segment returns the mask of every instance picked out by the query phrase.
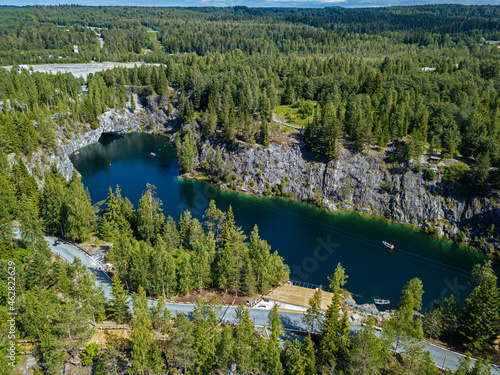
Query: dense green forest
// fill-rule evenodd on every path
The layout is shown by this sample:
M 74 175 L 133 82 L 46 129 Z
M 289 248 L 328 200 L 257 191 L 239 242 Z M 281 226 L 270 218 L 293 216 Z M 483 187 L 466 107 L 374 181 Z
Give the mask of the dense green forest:
M 235 362 L 240 373 L 292 374 L 340 373 L 347 374 L 434 374 L 437 368 L 413 339 L 432 337 L 485 358 L 498 355 L 493 345 L 498 333 L 499 290 L 490 262 L 473 270 L 473 290 L 463 304 L 453 299 L 440 300 L 427 316 L 415 318 L 413 312 L 420 309 L 423 287 L 417 278 L 410 281 L 403 290 L 399 306 L 378 338 L 372 323 L 350 337 L 346 314 L 340 317 L 339 308 L 346 277 L 340 265 L 330 281 L 334 296 L 324 319 L 318 310 L 319 290 L 303 320 L 312 328 L 304 342 L 279 342 L 284 331 L 275 309 L 269 313 L 270 340 L 256 339 L 248 310 L 239 307 L 236 325 L 219 325 L 220 309 L 215 302 L 198 302 L 192 321 L 183 315 L 171 316 L 162 303 L 163 298 L 211 287 L 239 295 L 262 293 L 288 278 L 288 268 L 255 229 L 247 237 L 235 223 L 233 211 L 222 212 L 212 203 L 201 221 L 184 212 L 177 221 L 164 217 L 154 186 L 148 185 L 136 210 L 117 186 L 99 206 L 94 206 L 78 175 L 66 182 L 54 166 L 44 177 L 35 168 L 30 175 L 25 163 L 38 151 L 55 154 L 59 146 L 98 125 L 98 116 L 110 108 L 123 109 L 135 92 L 146 105 L 149 98 L 161 96 L 164 112 L 177 114 L 177 149 L 182 172 L 191 171 L 198 148 L 208 139 L 230 147 L 241 141 L 268 146 L 271 139 L 273 110 L 296 111 L 305 125 L 303 139 L 318 160 L 333 161 L 344 146 L 362 153 L 363 149 L 398 144 L 397 162 L 419 168 L 418 160 L 424 151 L 440 150 L 445 157 L 462 156 L 471 167 L 449 168 L 444 175 L 462 194 L 479 195 L 500 187 L 500 49 L 487 41 L 500 41 L 500 7 L 433 6 L 360 9 L 145 8 L 60 6 L 54 7 L 0 7 L 0 65 L 105 61 L 144 61 L 157 64 L 129 69 L 117 68 L 78 79 L 70 74 L 43 74 L 24 69 L 0 70 L 0 262 L 3 268 L 15 262 L 18 338 L 41 340 L 38 355 L 43 373 L 59 374 L 65 361 L 81 356 L 96 374 L 123 374 L 128 365 L 132 374 L 167 373 L 165 358 L 175 358 L 178 371 L 195 374 L 223 373 Z M 108 255 L 115 268 L 112 304 L 108 304 L 90 273 L 79 263 L 68 264 L 52 256 L 43 237 L 44 232 L 82 242 L 94 236 L 114 244 Z M 81 355 L 76 351 L 90 336 L 89 324 L 107 319 L 133 325 L 131 356 L 114 349 L 98 353 L 91 346 Z M 7 273 L 0 277 L 1 352 L 0 373 L 10 373 L 5 363 L 8 301 Z M 220 149 L 216 149 L 209 166 L 210 179 L 231 181 L 232 170 L 223 167 Z M 456 374 L 487 374 L 486 364 L 479 362 L 469 371 L 465 358 Z M 392 341 L 409 354 L 394 357 L 389 350 Z M 127 293 L 133 293 L 135 312 L 131 317 L 126 306 Z M 167 347 L 157 345 L 156 334 L 167 335 Z M 147 308 L 148 297 L 161 300 L 156 309 Z M 13 238 L 12 226 L 20 227 L 21 241 Z M 39 188 L 34 176 L 44 183 Z
M 0 12 L 5 15 L 0 43 L 7 43 L 0 51 L 14 54 L 18 60 L 5 59 L 2 63 L 42 62 L 24 55 L 50 50 L 49 38 L 56 38 L 59 45 L 71 45 L 84 39 L 90 46 L 98 40 L 85 35 L 95 33 L 84 26 L 100 27 L 105 48 L 99 48 L 94 56 L 87 55 L 84 47 L 74 59 L 85 61 L 106 59 L 128 61 L 144 60 L 164 64 L 162 68 L 141 68 L 137 71 L 100 73 L 89 79 L 89 94 L 83 95 L 78 87 L 84 82 L 65 77 L 42 78 L 40 74 L 28 75 L 3 72 L 0 78 L 0 94 L 4 99 L 14 98 L 11 108 L 18 109 L 1 122 L 19 130 L 28 124 L 22 120 L 26 115 L 35 120 L 48 114 L 41 109 L 64 111 L 64 116 L 73 118 L 73 128 L 83 121 L 95 125 L 97 116 L 108 107 L 122 107 L 127 100 L 126 85 L 147 96 L 153 92 L 164 94 L 169 82 L 184 89 L 185 94 L 179 98 L 179 117 L 186 122 L 196 121 L 201 138 L 210 138 L 221 128 L 224 141 L 233 144 L 236 138 L 266 144 L 268 125 L 273 109 L 280 105 L 297 108 L 304 118 L 314 117 L 303 134 L 312 150 L 328 160 L 335 158 L 339 142 L 350 141 L 358 151 L 368 144 L 386 145 L 390 141 L 405 140 L 405 148 L 401 157 L 406 160 L 417 159 L 427 147 L 442 150 L 445 156 L 462 155 L 485 164 L 498 165 L 500 158 L 499 62 L 497 46 L 485 42 L 500 39 L 498 28 L 498 7 L 431 6 L 406 8 L 366 9 L 269 10 L 244 8 L 148 9 L 62 6 L 58 7 L 2 8 Z M 2 131 L 2 143 L 10 152 L 16 142 L 14 129 Z M 33 128 L 23 134 L 31 139 L 21 144 L 27 154 L 37 147 Z M 42 145 L 50 144 L 50 131 L 43 125 L 39 131 Z M 500 177 L 493 175 L 491 181 L 498 186 Z M 486 185 L 489 175 L 478 179 Z M 73 41 L 64 40 L 66 34 L 72 35 Z

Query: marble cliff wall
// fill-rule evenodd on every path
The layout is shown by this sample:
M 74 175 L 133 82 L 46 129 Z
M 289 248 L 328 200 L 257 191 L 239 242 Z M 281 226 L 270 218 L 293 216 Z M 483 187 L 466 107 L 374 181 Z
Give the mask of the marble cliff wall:
M 237 190 L 263 195 L 269 194 L 275 185 L 280 185 L 284 179 L 287 185 L 282 191 L 300 200 L 314 203 L 331 210 L 344 209 L 383 216 L 399 223 L 410 224 L 434 230 L 439 234 L 453 237 L 460 231 L 467 233 L 469 238 L 482 237 L 487 239 L 482 248 L 486 251 L 500 251 L 500 244 L 497 236 L 487 236 L 486 231 L 493 224 L 500 226 L 500 197 L 498 193 L 492 193 L 484 197 L 469 198 L 456 195 L 453 184 L 444 183 L 439 171 L 433 181 L 426 181 L 423 176 L 423 172 L 416 172 L 411 168 L 405 168 L 384 162 L 384 156 L 375 154 L 355 153 L 343 150 L 335 161 L 327 163 L 314 160 L 303 144 L 285 145 L 272 144 L 267 148 L 239 144 L 235 150 L 229 151 L 222 147 L 224 162 L 230 164 L 236 176 L 233 175 Z M 202 148 L 197 160 L 197 169 L 203 171 L 210 154 L 214 155 L 214 145 L 206 143 Z

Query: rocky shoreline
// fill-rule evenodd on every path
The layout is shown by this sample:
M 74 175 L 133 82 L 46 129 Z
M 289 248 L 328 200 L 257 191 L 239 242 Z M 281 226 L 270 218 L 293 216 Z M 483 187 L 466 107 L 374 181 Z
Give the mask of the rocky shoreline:
M 28 170 L 35 178 L 40 188 L 43 187 L 45 173 L 49 169 L 51 165 L 55 165 L 65 179 L 69 181 L 73 175 L 74 167 L 69 157 L 70 155 L 83 148 L 92 144 L 97 143 L 103 134 L 125 134 L 135 132 L 144 132 L 151 133 L 157 131 L 164 131 L 169 129 L 170 123 L 175 122 L 176 118 L 176 114 L 175 110 L 169 116 L 165 113 L 162 96 L 153 95 L 145 100 L 145 106 L 138 104 L 138 108 L 133 112 L 126 108 L 118 110 L 114 109 L 110 109 L 98 117 L 98 122 L 99 126 L 95 129 L 88 128 L 88 130 L 72 139 L 60 135 L 60 143 L 55 153 L 50 153 L 45 150 L 40 150 L 34 153 L 30 159 L 25 158 L 24 161 Z M 141 103 L 136 94 L 135 99 L 137 103 Z
M 331 210 L 348 210 L 381 216 L 398 223 L 418 226 L 429 232 L 453 238 L 460 233 L 466 240 L 486 253 L 500 253 L 499 229 L 500 207 L 500 195 L 497 191 L 481 197 L 463 197 L 456 194 L 453 184 L 444 182 L 439 164 L 427 165 L 437 173 L 432 181 L 425 180 L 423 172 L 395 163 L 387 163 L 384 153 L 355 153 L 343 148 L 336 159 L 328 163 L 317 159 L 308 150 L 299 137 L 299 141 L 281 144 L 273 143 L 267 148 L 257 145 L 249 145 L 239 141 L 232 151 L 222 144 L 206 142 L 202 145 L 195 160 L 193 179 L 209 173 L 207 166 L 215 154 L 215 147 L 220 146 L 225 170 L 228 175 L 220 187 L 258 195 L 291 197 Z M 157 131 L 164 133 L 173 129 L 176 118 L 176 109 L 167 115 L 162 97 L 154 96 L 146 98 L 144 105 L 132 113 L 128 109 L 110 110 L 99 116 L 99 126 L 71 139 L 64 138 L 54 154 L 38 151 L 24 164 L 42 188 L 45 173 L 54 163 L 67 181 L 75 170 L 69 156 L 76 151 L 98 141 L 103 133 L 124 134 L 138 131 L 151 133 Z M 487 233 L 492 224 L 497 226 L 493 234 Z
M 387 164 L 384 153 L 354 153 L 345 149 L 340 152 L 338 158 L 328 163 L 315 160 L 302 142 L 289 145 L 272 144 L 265 149 L 261 146 L 238 143 L 233 150 L 221 147 L 225 170 L 230 170 L 229 182 L 220 183 L 221 187 L 266 196 L 274 195 L 291 197 L 332 210 L 342 209 L 381 216 L 398 223 L 418 226 L 430 233 L 454 238 L 461 230 L 469 242 L 478 236 L 480 243 L 474 240 L 474 245 L 486 253 L 495 253 L 500 251 L 498 229 L 491 236 L 486 233 L 493 223 L 498 227 L 500 215 L 500 196 L 497 191 L 481 197 L 462 197 L 456 194 L 453 184 L 444 182 L 439 164 L 428 164 L 437 174 L 431 182 L 424 178 L 423 172 L 396 164 Z M 206 143 L 202 146 L 195 164 L 196 173 L 206 174 L 209 163 L 215 154 L 216 144 Z

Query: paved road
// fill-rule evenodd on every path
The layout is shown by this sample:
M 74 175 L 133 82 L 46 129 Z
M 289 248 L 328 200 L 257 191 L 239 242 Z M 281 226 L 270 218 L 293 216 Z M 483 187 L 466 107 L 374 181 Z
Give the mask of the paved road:
M 83 264 L 87 267 L 96 275 L 97 281 L 102 287 L 106 298 L 109 298 L 111 294 L 111 281 L 108 275 L 101 270 L 102 265 L 97 261 L 73 245 L 64 241 L 57 245 L 54 245 L 54 237 L 46 236 L 45 237 L 51 251 L 59 255 L 68 262 L 72 262 L 75 258 L 79 258 Z M 425 349 L 429 351 L 436 365 L 442 368 L 447 368 L 455 372 L 460 359 L 464 357 L 462 354 L 450 351 L 426 342 L 423 342 Z M 302 314 L 298 313 L 284 312 L 279 312 L 284 326 L 287 331 L 287 337 L 293 337 L 290 331 L 297 330 L 306 330 L 301 320 Z M 269 310 L 254 308 L 249 308 L 250 314 L 255 325 L 262 325 L 267 326 L 267 317 Z M 179 312 L 190 316 L 193 310 L 194 306 L 190 304 L 169 303 L 165 305 L 173 313 Z M 224 321 L 235 321 L 235 307 L 225 306 Z M 497 365 L 491 367 L 491 374 L 500 375 L 500 369 Z M 353 331 L 360 329 L 360 327 L 350 326 Z M 153 306 L 156 302 L 151 300 L 149 305 Z M 15 235 L 19 236 L 18 231 Z

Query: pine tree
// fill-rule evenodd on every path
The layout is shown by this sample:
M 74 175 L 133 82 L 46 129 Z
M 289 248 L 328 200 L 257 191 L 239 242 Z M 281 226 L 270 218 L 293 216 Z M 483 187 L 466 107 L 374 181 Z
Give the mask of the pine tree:
M 133 92 L 131 92 L 130 97 L 130 109 L 132 113 L 136 110 L 136 105 Z
M 321 326 L 322 320 L 321 308 L 322 298 L 322 291 L 321 286 L 315 291 L 313 297 L 309 301 L 309 307 L 306 312 L 302 318 L 303 323 L 308 327 L 308 332 L 315 334 Z
M 217 208 L 214 200 L 210 200 L 209 205 L 203 217 L 205 218 L 205 225 L 208 231 L 209 232 L 213 233 L 216 241 L 217 243 L 222 230 L 226 215 L 222 211 Z
M 196 326 L 194 332 L 194 344 L 193 346 L 197 355 L 197 360 L 195 364 L 195 369 L 197 373 L 209 375 L 214 373 L 213 369 L 216 363 L 215 341 L 217 340 L 218 330 L 218 324 L 211 325 L 203 316 L 196 322 Z
M 222 330 L 219 340 L 217 344 L 217 354 L 216 358 L 217 364 L 217 368 L 221 371 L 227 371 L 232 363 L 234 363 L 234 350 L 235 342 L 233 336 L 233 330 L 230 325 L 225 325 Z
M 64 181 L 58 171 L 52 168 L 50 173 L 46 175 L 41 205 L 41 211 L 44 223 L 44 227 L 47 232 L 51 234 L 60 234 L 65 235 L 67 209 L 66 205 L 67 201 L 65 185 Z
M 177 142 L 177 156 L 178 156 L 181 173 L 187 173 L 192 170 L 194 161 L 197 153 L 196 143 L 192 129 L 188 129 L 183 139 L 183 143 Z
M 254 359 L 252 355 L 252 349 L 255 343 L 254 329 L 248 309 L 241 306 L 238 306 L 236 310 L 236 319 L 237 325 L 235 331 L 235 347 L 234 358 L 238 360 L 238 372 L 245 373 L 251 372 L 254 368 Z
M 481 192 L 485 191 L 488 180 L 489 174 L 490 165 L 491 161 L 488 152 L 479 154 L 477 158 L 474 166 L 471 171 L 471 175 L 470 177 L 474 188 L 479 190 Z
M 380 338 L 375 334 L 374 322 L 373 318 L 370 318 L 367 325 L 362 330 L 358 331 L 353 341 L 353 346 L 351 352 L 351 356 L 352 360 L 349 367 L 351 374 L 370 375 L 377 375 L 384 367 L 388 357 L 388 353 L 382 345 Z
M 154 341 L 154 332 L 152 328 L 152 322 L 149 314 L 148 299 L 144 290 L 140 286 L 138 292 L 133 295 L 134 307 L 134 316 L 132 322 L 132 332 L 131 336 L 132 340 L 132 353 L 131 351 L 132 368 L 135 373 L 146 374 L 150 368 L 151 362 L 151 352 Z
M 128 296 L 120 279 L 116 273 L 112 279 L 112 292 L 111 301 L 112 305 L 111 312 L 112 310 L 111 316 L 118 324 L 122 324 L 127 318 L 128 314 Z
M 226 219 L 222 230 L 220 242 L 215 255 L 215 261 L 217 273 L 216 278 L 217 285 L 226 289 L 233 287 L 235 287 L 235 283 L 237 274 L 237 265 L 235 255 L 233 249 L 236 245 L 236 241 L 239 240 L 238 232 L 235 227 L 234 217 L 231 205 L 226 215 Z
M 101 216 L 102 217 L 101 224 L 107 222 L 113 229 L 113 239 L 117 239 L 121 237 L 120 235 L 128 236 L 132 236 L 131 222 L 133 222 L 133 207 L 128 198 L 123 198 L 119 186 L 117 186 L 114 193 L 110 186 L 106 201 L 106 207 Z
M 174 295 L 177 288 L 177 283 L 176 264 L 174 259 L 171 253 L 167 251 L 165 262 L 164 285 L 166 292 L 166 297 L 170 297 L 170 296 Z
M 414 319 L 414 311 L 420 309 L 422 302 L 423 288 L 421 280 L 417 278 L 414 278 L 407 283 L 403 289 L 399 305 L 397 306 L 393 317 L 384 324 L 384 333 L 388 339 L 396 344 L 395 349 L 397 352 L 399 344 L 403 343 L 404 344 L 415 339 L 420 340 L 423 338 L 423 334 L 422 323 L 420 319 Z
M 287 373 L 291 375 L 306 375 L 306 364 L 303 355 L 302 350 L 302 346 L 298 340 L 294 340 L 288 350 L 287 357 L 288 360 Z
M 278 343 L 280 337 L 284 335 L 284 329 L 276 304 L 274 304 L 268 315 L 268 325 L 270 329 L 270 336 L 271 340 L 273 340 Z
M 176 266 L 177 266 L 176 270 L 177 276 L 177 290 L 179 294 L 187 294 L 193 287 L 194 282 L 193 277 L 193 271 L 191 262 L 189 254 L 183 253 L 177 259 Z
M 347 314 L 341 314 L 342 311 L 340 301 L 340 296 L 341 286 L 345 285 L 347 277 L 345 270 L 339 263 L 333 276 L 328 278 L 331 282 L 330 287 L 334 293 L 330 304 L 326 313 L 323 331 L 321 335 L 319 346 L 319 358 L 320 366 L 323 370 L 328 372 L 337 371 L 345 371 L 349 362 L 349 355 L 348 350 L 350 346 L 349 334 L 350 330 L 347 319 Z
M 42 222 L 39 217 L 38 210 L 36 206 L 31 199 L 29 199 L 23 196 L 19 204 L 19 210 L 20 212 L 18 217 L 21 224 L 20 233 L 21 231 L 21 237 L 24 242 L 30 245 L 34 251 L 36 250 L 40 251 L 47 250 L 47 245 L 43 236 Z
M 69 185 L 68 219 L 67 220 L 67 232 L 69 236 L 82 242 L 88 239 L 92 230 L 93 230 L 96 218 L 96 211 L 91 202 L 88 190 L 83 185 L 79 176 L 74 175 Z
M 486 261 L 484 264 L 475 266 L 472 272 L 473 280 L 476 286 L 466 300 L 464 308 L 460 318 L 459 336 L 465 348 L 473 352 L 485 350 L 493 346 L 498 334 L 500 298 L 500 292 L 497 283 L 497 278 L 493 270 L 491 261 Z
M 254 268 L 255 272 L 258 291 L 261 293 L 267 292 L 270 286 L 271 281 L 270 258 L 270 250 L 271 248 L 266 241 L 260 238 L 257 225 L 255 225 L 250 237 L 249 256 Z
M 304 339 L 304 343 L 302 347 L 302 351 L 304 359 L 305 367 L 305 375 L 317 375 L 316 363 L 316 359 L 315 355 L 313 342 L 310 335 L 309 335 Z
M 174 329 L 169 333 L 169 337 L 171 354 L 176 360 L 183 370 L 183 374 L 188 374 L 188 369 L 191 369 L 196 360 L 196 353 L 194 349 L 194 325 L 185 314 L 178 312 L 174 319 Z
M 151 243 L 155 240 L 157 235 L 159 235 L 163 224 L 164 224 L 164 216 L 161 209 L 162 203 L 155 195 L 155 186 L 147 183 L 147 189 L 146 191 L 139 201 L 139 206 L 137 212 L 137 229 L 138 233 L 142 238 Z
M 168 216 L 168 217 L 164 226 L 163 236 L 167 249 L 171 250 L 177 248 L 179 245 L 179 233 L 177 227 L 177 225 L 174 220 L 171 216 Z
M 197 282 L 200 293 L 201 294 L 205 285 L 209 284 L 210 280 L 210 273 L 211 255 L 213 255 L 215 251 L 215 242 L 211 236 L 207 235 L 202 239 L 194 242 L 193 245 L 193 252 L 191 260 L 194 272 Z
M 13 188 L 9 181 L 7 176 L 3 169 L 0 168 L 0 236 L 3 238 L 9 238 L 12 234 L 12 225 L 11 221 L 13 220 L 16 207 L 17 206 Z
M 283 101 L 282 99 L 283 104 L 287 105 L 291 105 L 293 103 L 294 99 L 294 91 L 292 85 L 291 79 L 292 78 L 288 77 L 285 83 L 285 88 L 283 96 Z
M 270 143 L 269 124 L 267 120 L 268 119 L 262 119 L 262 121 L 260 129 L 259 143 L 265 148 L 267 148 L 268 147 Z
M 281 350 L 277 341 L 272 339 L 267 342 L 266 371 L 269 375 L 284 375 L 284 370 L 281 362 L 280 357 Z

